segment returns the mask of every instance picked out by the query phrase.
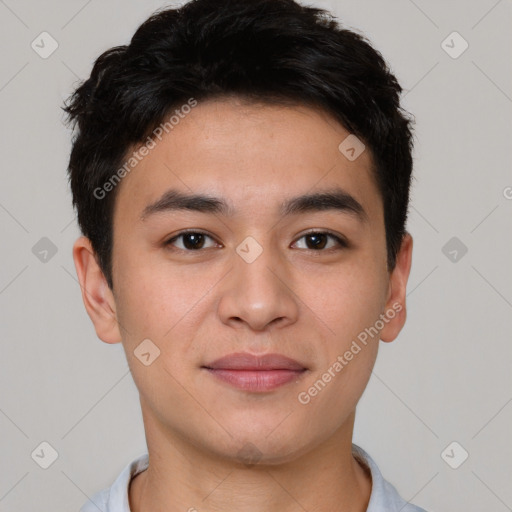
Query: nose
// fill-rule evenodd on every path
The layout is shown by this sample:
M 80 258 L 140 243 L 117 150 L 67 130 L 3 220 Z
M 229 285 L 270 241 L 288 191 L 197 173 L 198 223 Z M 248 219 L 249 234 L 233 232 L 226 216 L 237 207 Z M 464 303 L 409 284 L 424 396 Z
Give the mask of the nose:
M 299 310 L 298 297 L 293 293 L 294 281 L 292 269 L 269 247 L 265 247 L 259 256 L 253 261 L 247 260 L 234 251 L 233 258 L 233 267 L 224 280 L 220 289 L 221 297 L 218 304 L 218 313 L 222 322 L 233 327 L 239 328 L 244 325 L 255 331 L 262 331 L 269 328 L 270 324 L 281 328 L 296 322 L 298 317 Z

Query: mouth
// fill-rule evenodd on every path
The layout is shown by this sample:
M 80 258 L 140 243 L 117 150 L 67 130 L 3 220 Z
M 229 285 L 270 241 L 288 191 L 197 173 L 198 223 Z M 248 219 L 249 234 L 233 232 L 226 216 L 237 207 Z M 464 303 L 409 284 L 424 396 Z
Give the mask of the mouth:
M 247 353 L 234 353 L 216 360 L 201 367 L 217 379 L 239 389 L 254 392 L 263 392 L 270 391 L 300 378 L 308 369 L 299 362 L 280 354 L 268 354 L 257 356 Z

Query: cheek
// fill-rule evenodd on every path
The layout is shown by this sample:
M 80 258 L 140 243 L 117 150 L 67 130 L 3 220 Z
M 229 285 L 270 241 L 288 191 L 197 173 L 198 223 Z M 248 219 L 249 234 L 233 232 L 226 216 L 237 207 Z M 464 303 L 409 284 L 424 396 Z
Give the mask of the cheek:
M 201 308 L 195 308 L 206 292 L 183 271 L 174 269 L 172 273 L 165 272 L 164 265 L 153 265 L 147 260 L 143 262 L 131 261 L 127 258 L 123 267 L 118 268 L 121 285 L 116 302 L 118 320 L 124 332 L 123 346 L 135 382 L 139 391 L 152 406 L 157 411 L 161 403 L 187 403 L 186 394 L 177 382 L 185 384 L 188 378 L 191 345 L 194 340 L 191 328 L 200 322 L 198 315 Z M 150 353 L 151 363 L 146 366 L 137 356 L 141 352 L 142 343 L 146 343 L 144 351 Z
M 365 345 L 356 341 L 355 345 L 350 345 L 347 351 L 340 354 L 341 358 L 336 360 L 341 366 L 332 365 L 329 372 L 327 371 L 315 381 L 314 387 L 319 389 L 317 396 L 311 399 L 313 407 L 317 413 L 331 419 L 333 429 L 337 428 L 356 407 L 368 383 L 377 357 L 378 347 L 376 343 Z M 321 381 L 328 381 L 323 389 Z M 349 361 L 348 354 L 352 354 Z
M 124 327 L 123 346 L 134 378 L 140 391 L 149 401 L 163 399 L 173 401 L 186 400 L 186 395 L 181 396 L 181 387 L 177 382 L 186 387 L 191 387 L 195 372 L 204 342 L 198 334 L 206 314 L 214 309 L 214 295 L 208 293 L 219 279 L 214 272 L 192 272 L 190 268 L 175 266 L 171 270 L 170 266 L 163 263 L 152 264 L 149 259 L 139 263 L 135 259 L 131 261 L 127 258 L 123 268 L 118 268 L 123 285 L 116 302 L 119 323 Z M 140 344 L 148 338 L 157 348 L 158 356 L 150 367 L 145 367 L 136 356 Z
M 332 410 L 347 411 L 354 407 L 366 387 L 377 356 L 379 341 L 379 332 L 374 328 L 385 305 L 385 292 L 387 288 L 386 272 L 383 272 L 375 262 L 361 260 L 341 276 L 336 284 L 331 284 L 325 288 L 326 292 L 323 297 L 326 306 L 324 319 L 334 332 L 327 339 L 328 360 L 324 368 L 320 369 L 315 378 L 328 381 L 329 390 L 320 397 L 316 405 L 325 415 L 333 414 Z
M 130 337 L 153 337 L 157 339 L 162 338 L 181 318 L 185 317 L 205 293 L 208 288 L 208 280 L 201 279 L 199 275 L 184 267 L 176 266 L 172 268 L 164 261 L 146 255 L 146 257 L 126 257 L 117 270 L 118 280 L 120 284 L 116 304 L 118 304 L 118 320 L 123 323 Z
M 316 281 L 317 286 L 312 286 L 312 282 L 307 284 L 307 290 L 303 293 L 309 297 L 308 302 L 316 314 L 329 327 L 330 337 L 338 340 L 339 348 L 350 339 L 357 336 L 364 329 L 373 325 L 383 311 L 386 296 L 387 286 L 386 274 L 380 270 L 373 264 L 363 261 L 349 266 Z

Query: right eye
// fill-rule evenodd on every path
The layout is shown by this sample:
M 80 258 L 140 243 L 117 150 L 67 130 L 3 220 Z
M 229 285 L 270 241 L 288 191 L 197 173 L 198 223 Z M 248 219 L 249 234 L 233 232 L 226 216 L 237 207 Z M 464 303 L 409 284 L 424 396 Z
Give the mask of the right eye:
M 197 231 L 184 231 L 179 233 L 168 240 L 163 244 L 167 247 L 171 246 L 171 251 L 174 248 L 184 251 L 198 251 L 204 248 L 205 240 L 209 238 L 209 239 L 213 240 L 213 238 L 205 233 Z M 182 239 L 181 246 L 176 247 L 174 244 L 178 239 Z

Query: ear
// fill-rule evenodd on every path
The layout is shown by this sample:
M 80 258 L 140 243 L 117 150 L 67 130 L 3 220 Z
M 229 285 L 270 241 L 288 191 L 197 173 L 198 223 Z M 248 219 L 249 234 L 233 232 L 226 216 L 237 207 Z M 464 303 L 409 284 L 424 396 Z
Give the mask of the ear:
M 406 288 L 411 268 L 413 241 L 412 236 L 407 232 L 404 237 L 399 251 L 397 255 L 395 267 L 390 275 L 388 295 L 385 308 L 386 316 L 388 320 L 385 325 L 380 334 L 380 339 L 385 342 L 391 342 L 396 338 L 406 322 Z
M 73 257 L 81 289 L 82 297 L 86 310 L 94 325 L 98 337 L 103 341 L 107 343 L 120 343 L 121 337 L 117 320 L 115 303 L 113 294 L 96 259 L 96 255 L 92 247 L 90 240 L 83 236 L 77 239 L 73 247 Z

